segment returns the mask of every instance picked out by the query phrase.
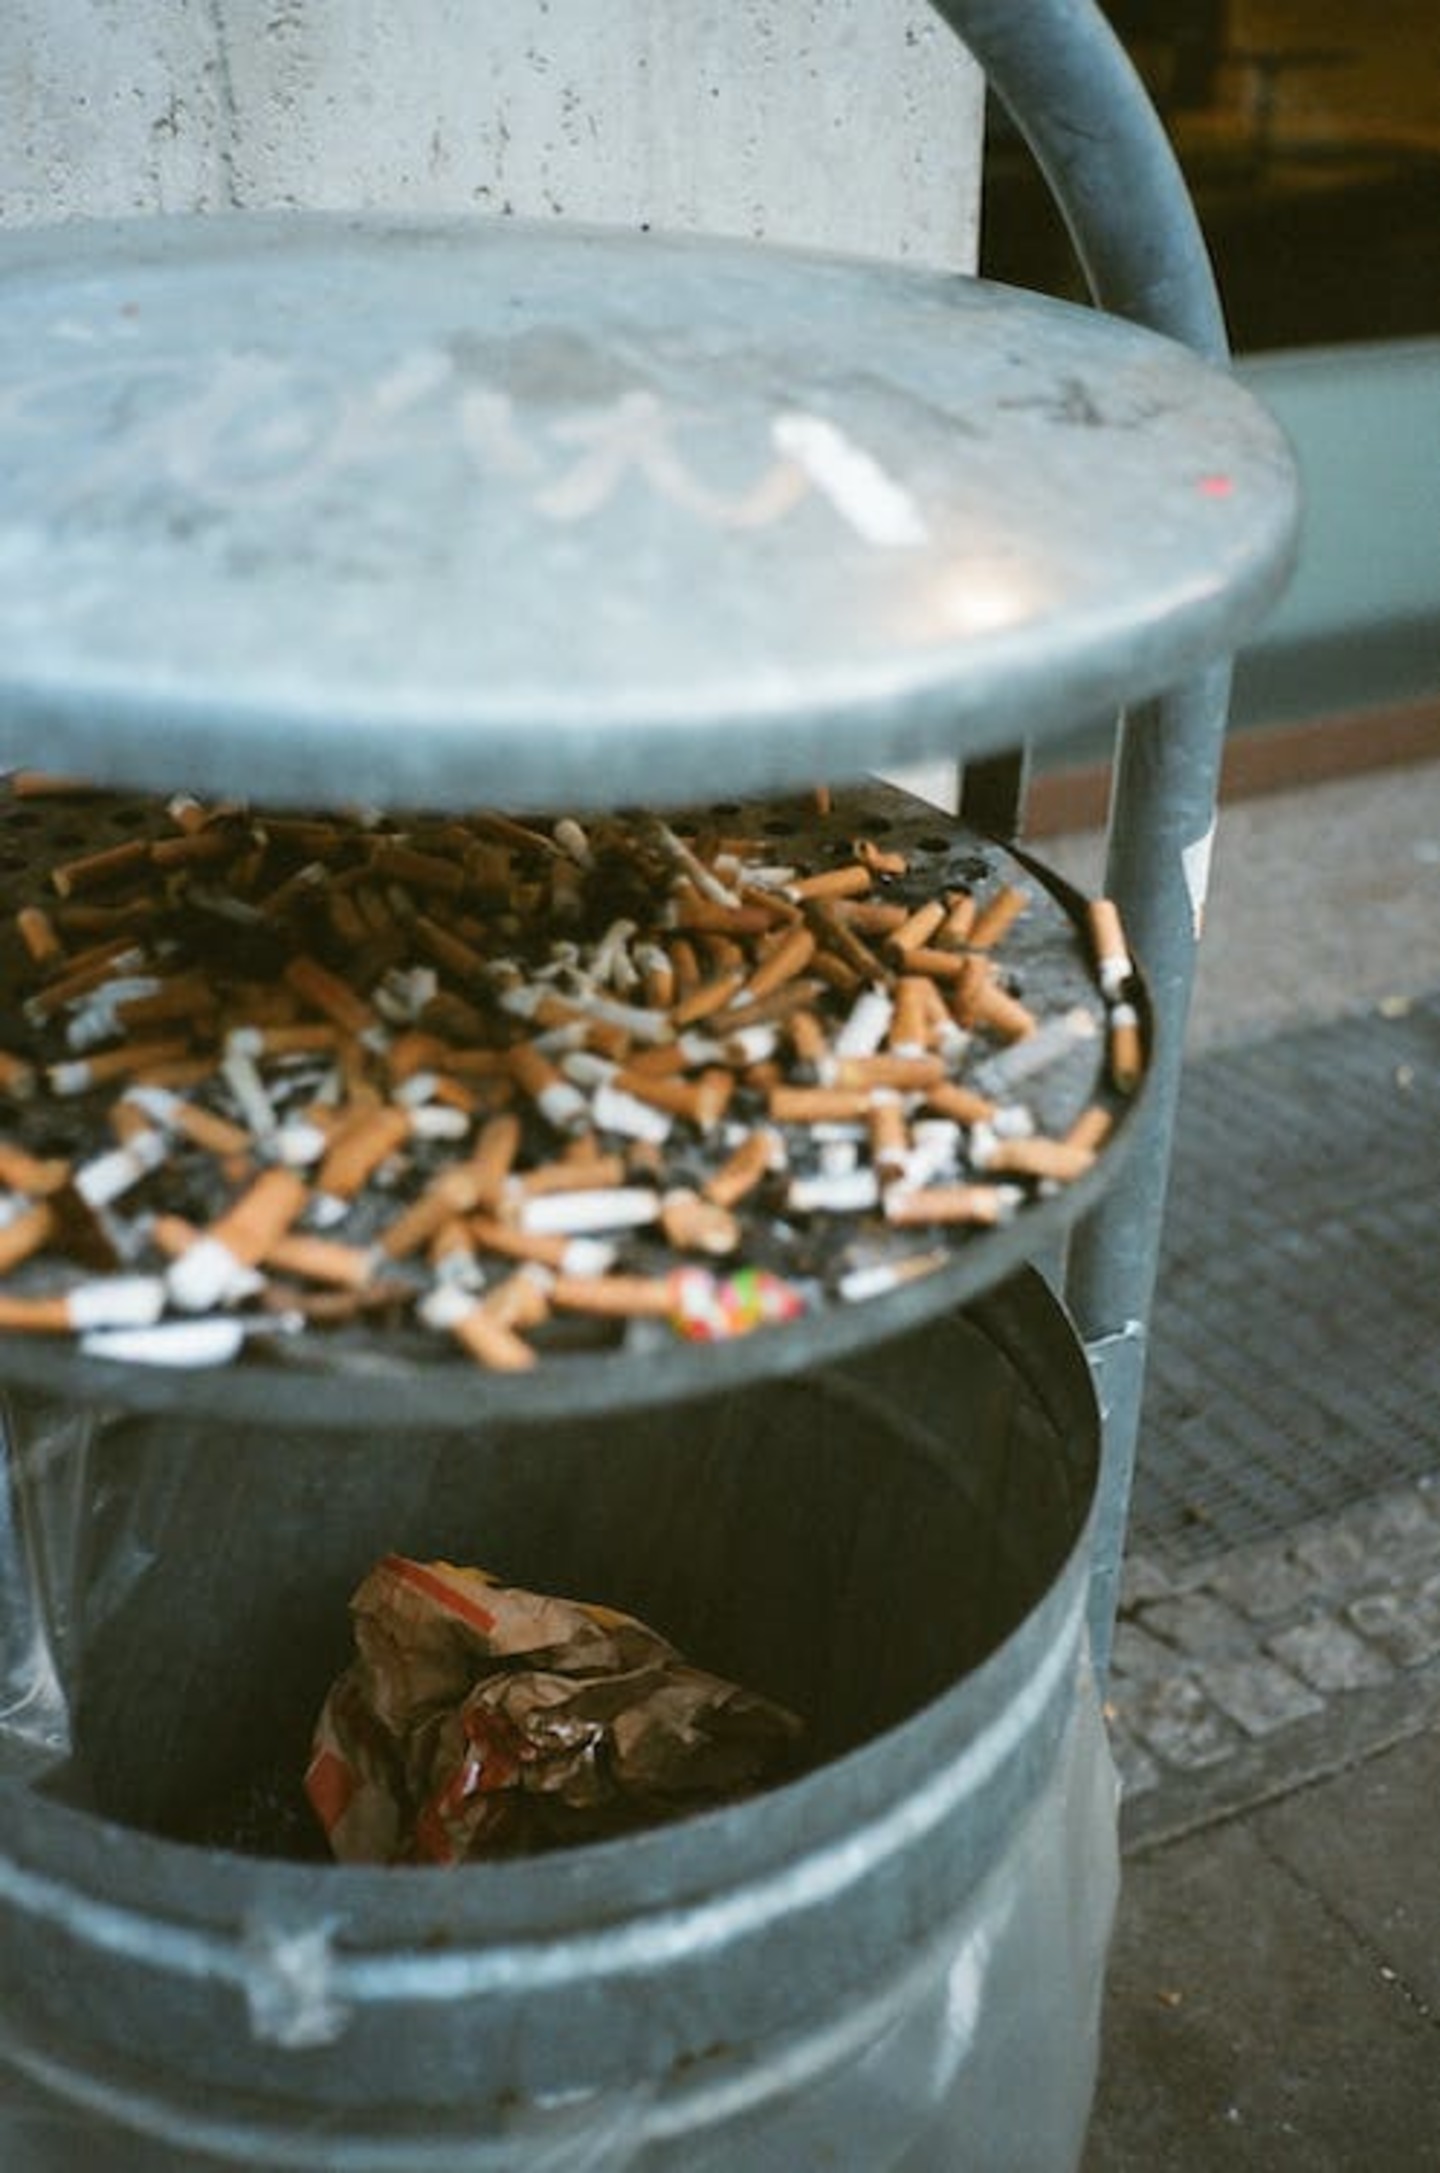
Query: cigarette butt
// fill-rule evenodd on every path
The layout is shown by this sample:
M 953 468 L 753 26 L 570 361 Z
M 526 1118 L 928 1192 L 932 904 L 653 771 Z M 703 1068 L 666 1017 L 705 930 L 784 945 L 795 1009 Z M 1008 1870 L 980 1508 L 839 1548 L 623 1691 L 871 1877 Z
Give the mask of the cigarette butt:
M 40 1251 L 51 1239 L 58 1227 L 54 1208 L 42 1201 L 23 1211 L 9 1222 L 0 1226 L 0 1273 L 5 1273 Z
M 36 1089 L 37 1081 L 33 1065 L 8 1050 L 0 1049 L 0 1093 L 14 1100 L 31 1099 Z
M 61 1062 L 47 1067 L 46 1076 L 51 1092 L 61 1098 L 70 1098 L 88 1092 L 91 1088 L 147 1070 L 155 1066 L 188 1058 L 191 1054 L 188 1039 L 180 1037 L 133 1041 L 78 1061 Z
M 1112 1082 L 1119 1092 L 1129 1094 L 1138 1086 L 1143 1076 L 1144 1059 L 1138 1014 L 1133 1006 L 1126 1004 L 1115 1004 L 1110 1011 L 1108 1043 L 1109 1070 Z
M 6 789 L 12 797 L 19 799 L 46 797 L 73 799 L 94 797 L 104 789 L 91 782 L 35 769 L 20 769 L 11 772 L 5 780 Z
M 516 1044 L 508 1053 L 509 1069 L 515 1081 L 549 1124 L 561 1131 L 572 1131 L 589 1123 L 589 1103 L 583 1092 L 566 1079 L 535 1042 Z
M 543 1266 L 558 1271 L 601 1272 L 613 1256 L 613 1248 L 556 1232 L 544 1233 L 523 1230 L 485 1215 L 473 1215 L 464 1226 L 467 1238 L 479 1249 L 506 1258 Z M 577 1255 L 586 1264 L 583 1269 L 577 1264 Z
M 203 1234 L 222 1246 L 238 1264 L 253 1266 L 260 1262 L 302 1213 L 310 1194 L 304 1179 L 297 1171 L 274 1166 L 261 1174 L 226 1213 L 212 1223 Z
M 943 1081 L 925 1091 L 925 1106 L 932 1114 L 950 1119 L 966 1127 L 991 1121 L 996 1113 L 997 1105 L 993 1099 L 957 1083 Z
M 731 970 L 701 981 L 672 1010 L 671 1019 L 677 1029 L 693 1024 L 721 1010 L 733 1002 L 744 985 L 745 977 L 741 971 Z
M 681 886 L 674 894 L 676 924 L 691 934 L 722 935 L 734 937 L 767 933 L 775 927 L 775 916 L 759 904 L 720 905 L 687 886 Z
M 283 969 L 285 983 L 308 1004 L 320 1012 L 344 1033 L 360 1038 L 375 1031 L 379 1024 L 378 1016 L 367 1002 L 348 983 L 307 954 L 298 954 L 287 961 Z
M 48 914 L 38 907 L 30 906 L 21 909 L 16 916 L 16 928 L 32 962 L 44 969 L 65 957 L 64 946 Z
M 361 1109 L 354 1117 L 342 1123 L 329 1146 L 318 1174 L 317 1189 L 331 1199 L 350 1200 L 410 1136 L 411 1122 L 408 1110 L 388 1103 L 378 1107 Z
M 999 1223 L 1005 1210 L 1005 1194 L 999 1186 L 959 1184 L 929 1187 L 912 1190 L 893 1187 L 885 1195 L 884 1212 L 888 1221 L 900 1227 L 954 1225 L 990 1226 Z
M 343 1288 L 358 1288 L 373 1279 L 374 1257 L 367 1248 L 307 1234 L 290 1231 L 280 1238 L 264 1253 L 264 1266 L 303 1279 Z
M 1118 908 L 1112 899 L 1098 897 L 1087 906 L 1087 923 L 1098 977 L 1103 994 L 1112 1000 L 1118 997 L 1134 971 Z
M 392 1259 L 405 1258 L 425 1244 L 448 1219 L 497 1202 L 519 1149 L 521 1133 L 519 1119 L 506 1111 L 490 1119 L 481 1132 L 470 1157 L 439 1172 L 423 1194 L 386 1229 L 380 1241 L 385 1255 Z
M 1031 1012 L 1001 986 L 988 959 L 972 954 L 964 959 L 956 990 L 954 1009 L 957 1022 L 964 1027 L 976 1026 L 993 1031 L 1008 1041 L 1020 1040 L 1036 1031 L 1038 1023 Z
M 35 1024 L 42 1024 L 77 998 L 144 965 L 145 953 L 127 934 L 106 940 L 84 952 L 68 956 L 64 974 L 27 997 L 24 1006 L 27 1017 Z
M 711 1067 L 693 1079 L 649 1074 L 624 1067 L 616 1075 L 614 1084 L 619 1088 L 704 1130 L 711 1129 L 722 1120 L 734 1092 L 735 1082 L 733 1074 L 719 1067 Z
M 372 847 L 370 864 L 376 873 L 420 890 L 454 898 L 467 887 L 467 875 L 458 861 L 389 840 L 380 840 Z
M 579 1312 L 596 1317 L 618 1319 L 649 1318 L 668 1319 L 676 1307 L 670 1278 L 621 1275 L 586 1277 L 557 1275 L 548 1294 L 554 1309 Z
M 1094 1153 L 1102 1147 L 1115 1127 L 1113 1112 L 1098 1104 L 1091 1104 L 1074 1122 L 1064 1136 L 1067 1143 Z
M 533 1329 L 542 1323 L 550 1313 L 551 1275 L 534 1263 L 527 1263 L 486 1292 L 480 1302 L 487 1316 L 512 1330 Z
M 480 1364 L 490 1370 L 507 1371 L 527 1370 L 535 1365 L 535 1350 L 501 1320 L 491 1315 L 473 1295 L 443 1283 L 427 1294 L 417 1310 L 425 1324 L 451 1335 Z
M 909 860 L 902 851 L 881 847 L 876 840 L 868 837 L 860 837 L 852 841 L 851 849 L 855 859 L 873 874 L 888 877 L 899 877 L 908 872 Z
M 242 838 L 219 828 L 200 828 L 176 837 L 152 841 L 148 849 L 150 865 L 163 872 L 186 865 L 212 863 L 235 857 L 241 848 Z
M 0 1141 L 0 1185 L 32 1198 L 43 1197 L 60 1190 L 71 1178 L 71 1163 L 59 1157 L 36 1157 L 17 1145 L 7 1141 Z
M 799 1065 L 816 1070 L 831 1057 L 831 1046 L 822 1023 L 815 1012 L 806 1007 L 792 1013 L 786 1023 L 786 1032 L 794 1058 Z
M 963 953 L 922 945 L 914 948 L 905 955 L 905 971 L 910 974 L 927 976 L 933 981 L 947 982 L 959 980 L 964 962 Z
M 730 1210 L 688 1188 L 676 1188 L 663 1195 L 661 1225 L 666 1241 L 678 1251 L 699 1251 L 715 1257 L 727 1256 L 738 1250 L 742 1235 L 740 1223 Z
M 945 1079 L 945 1061 L 937 1054 L 910 1055 L 891 1053 L 878 1053 L 870 1056 L 839 1058 L 834 1065 L 833 1084 L 839 1088 L 856 1088 L 870 1091 L 882 1087 L 908 1092 L 927 1093 Z
M 801 974 L 814 956 L 817 947 L 815 936 L 807 926 L 798 925 L 782 936 L 745 983 L 736 1002 L 746 1004 L 758 1002 Z
M 931 984 L 917 976 L 907 973 L 897 978 L 894 994 L 894 1007 L 886 1039 L 891 1052 L 913 1054 L 933 1047 L 935 1036 L 930 998 Z
M 757 1187 L 769 1172 L 784 1165 L 784 1147 L 779 1135 L 761 1127 L 744 1138 L 717 1171 L 701 1187 L 704 1197 L 721 1207 L 733 1207 Z
M 660 1196 L 649 1186 L 622 1186 L 546 1193 L 521 1197 L 515 1204 L 516 1219 L 520 1230 L 543 1235 L 586 1236 L 648 1226 L 660 1218 Z
M 51 869 L 50 876 L 53 887 L 62 898 L 68 898 L 80 890 L 100 887 L 139 872 L 149 861 L 150 841 L 136 838 L 82 857 Z
M 980 909 L 971 929 L 968 941 L 971 947 L 978 950 L 992 949 L 998 944 L 1015 920 L 1028 908 L 1029 895 L 1019 886 L 1006 884 Z
M 911 1149 L 909 1131 L 901 1098 L 894 1092 L 882 1092 L 872 1098 L 867 1116 L 871 1161 L 883 1182 L 897 1178 L 906 1168 Z
M 1072 1182 L 1093 1166 L 1095 1157 L 1092 1149 L 1068 1141 L 1039 1136 L 994 1139 L 984 1153 L 982 1165 L 987 1174 L 1003 1174 L 1064 1183 Z
M 805 907 L 806 919 L 826 951 L 838 958 L 867 983 L 885 985 L 891 978 L 891 970 L 870 947 L 862 934 L 828 900 L 810 900 Z
M 77 1285 L 66 1292 L 47 1296 L 24 1297 L 0 1295 L 0 1329 L 28 1333 L 72 1333 L 105 1328 L 149 1327 L 159 1319 L 164 1306 L 164 1283 L 159 1277 L 117 1276 Z
M 128 1110 L 145 1120 L 177 1132 L 207 1152 L 218 1156 L 245 1155 L 253 1150 L 254 1142 L 243 1128 L 165 1089 L 142 1085 L 130 1087 L 112 1114 L 118 1122 L 122 1113 Z
M 771 1088 L 768 1097 L 768 1112 L 773 1122 L 806 1125 L 834 1122 L 863 1122 L 868 1117 L 871 1097 L 867 1087 L 818 1086 L 814 1087 L 777 1085 Z
M 840 867 L 798 879 L 785 887 L 785 895 L 794 900 L 834 899 L 862 897 L 872 889 L 872 874 L 863 864 L 852 862 Z
M 903 962 L 909 953 L 927 945 L 945 918 L 946 909 L 942 900 L 936 897 L 912 910 L 901 924 L 886 939 L 886 951 L 899 962 Z
M 814 1175 L 793 1178 L 788 1186 L 787 1203 L 791 1211 L 798 1214 L 825 1213 L 863 1213 L 874 1207 L 881 1197 L 878 1174 L 872 1168 L 858 1167 L 847 1170 L 823 1170 Z
M 740 942 L 728 935 L 711 932 L 702 934 L 699 939 L 710 969 L 710 977 L 731 972 L 739 972 L 744 980 L 749 970 L 747 952 Z M 743 988 L 737 1001 L 745 1000 Z
M 515 1182 L 518 1196 L 534 1198 L 550 1192 L 606 1189 L 623 1185 L 627 1172 L 624 1159 L 617 1155 L 597 1155 L 588 1153 L 583 1157 L 563 1158 L 528 1171 Z
M 175 976 L 163 982 L 150 994 L 121 1001 L 115 1008 L 115 1020 L 128 1033 L 144 1030 L 152 1026 L 200 1018 L 217 1009 L 217 1000 L 213 989 L 203 975 L 195 973 Z
M 668 948 L 675 998 L 683 1003 L 699 988 L 702 978 L 698 957 L 693 943 L 682 936 L 670 940 Z
M 978 916 L 977 902 L 970 892 L 946 895 L 947 915 L 936 932 L 934 941 L 937 948 L 959 948 L 969 941 Z
M 483 979 L 490 962 L 477 950 L 447 928 L 425 915 L 416 915 L 411 924 L 411 931 L 419 948 L 439 965 L 462 982 L 476 983 Z
M 909 916 L 907 908 L 897 902 L 861 898 L 853 899 L 835 899 L 833 909 L 838 920 L 857 935 L 887 937 L 903 925 Z

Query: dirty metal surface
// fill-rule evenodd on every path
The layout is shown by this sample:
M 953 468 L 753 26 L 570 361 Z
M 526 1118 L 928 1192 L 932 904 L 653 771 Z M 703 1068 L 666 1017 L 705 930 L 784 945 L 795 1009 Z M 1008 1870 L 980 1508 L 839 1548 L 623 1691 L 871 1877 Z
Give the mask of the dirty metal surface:
M 1440 1199 L 1440 994 L 1399 1007 L 1377 1008 L 1200 1057 L 1190 1064 L 1182 1091 L 1131 1526 L 1135 1546 L 1189 1558 L 1274 1536 L 1440 1467 L 1440 1307 L 1436 1276 Z
M 72 225 L 0 238 L 0 759 L 45 764 L 103 782 L 309 803 L 324 776 L 378 805 L 503 804 L 572 809 L 844 778 L 926 754 L 1004 748 L 1169 686 L 1235 643 L 1284 580 L 1295 527 L 1293 468 L 1278 430 L 1248 394 L 1183 348 L 1099 313 L 951 275 L 732 244 L 495 221 L 296 215 Z

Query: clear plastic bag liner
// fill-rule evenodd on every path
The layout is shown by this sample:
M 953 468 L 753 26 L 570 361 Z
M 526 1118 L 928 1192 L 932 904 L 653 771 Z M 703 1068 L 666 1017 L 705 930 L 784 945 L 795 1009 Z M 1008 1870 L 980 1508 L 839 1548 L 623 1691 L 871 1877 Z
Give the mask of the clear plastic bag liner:
M 463 2173 L 790 2173 L 798 2166 L 824 2164 L 846 2173 L 1074 2173 L 1080 2162 L 1098 2066 L 1101 1998 L 1118 1888 L 1117 1787 L 1094 1683 L 1086 1668 L 1059 1756 L 1002 1858 L 924 1953 L 862 2003 L 826 2016 L 806 2035 L 747 2050 L 695 2088 L 514 2105 L 499 2132 L 468 2142 L 438 2141 L 432 2164 Z M 0 2161 L 10 2173 L 65 2173 L 82 2161 L 109 2173 L 205 2173 L 205 2168 L 268 2165 L 376 2173 L 424 2173 L 432 2160 L 409 2144 L 392 2160 L 381 2142 L 340 2141 L 320 2119 L 273 2146 L 216 2116 L 173 2110 L 190 2137 L 132 2132 L 126 2107 L 109 2103 L 99 2083 L 93 2104 L 60 2107 L 27 2076 L 0 2068 Z

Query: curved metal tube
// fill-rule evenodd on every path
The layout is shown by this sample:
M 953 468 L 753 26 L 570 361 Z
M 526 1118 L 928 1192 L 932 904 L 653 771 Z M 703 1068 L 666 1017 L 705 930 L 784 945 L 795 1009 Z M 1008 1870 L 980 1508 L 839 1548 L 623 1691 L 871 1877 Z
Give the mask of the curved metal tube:
M 1140 1414 L 1147 1323 L 1155 1285 L 1185 1028 L 1192 989 L 1229 696 L 1229 660 L 1120 720 L 1112 785 L 1106 882 L 1149 975 L 1155 1010 L 1156 1055 L 1147 1108 L 1131 1157 L 1072 1243 L 1065 1292 L 1096 1372 L 1104 1416 L 1103 1456 L 1092 1580 L 1091 1628 L 1097 1667 L 1103 1678 L 1111 1642 Z M 964 41 L 1028 144 L 1064 217 L 1096 304 L 1224 363 L 1229 353 L 1220 301 L 1199 223 L 1169 141 L 1122 46 L 1090 0 L 931 0 L 935 10 Z

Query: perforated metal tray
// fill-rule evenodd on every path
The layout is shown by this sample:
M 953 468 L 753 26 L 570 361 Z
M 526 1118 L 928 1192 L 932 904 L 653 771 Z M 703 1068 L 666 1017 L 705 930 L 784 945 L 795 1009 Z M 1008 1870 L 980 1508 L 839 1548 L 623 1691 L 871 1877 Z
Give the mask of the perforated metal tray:
M 788 1208 L 781 1189 L 758 1197 L 735 1262 L 766 1269 L 805 1294 L 801 1317 L 717 1343 L 684 1342 L 659 1323 L 628 1334 L 587 1326 L 537 1337 L 541 1361 L 530 1373 L 484 1373 L 443 1338 L 403 1320 L 255 1336 L 237 1361 L 215 1370 L 173 1370 L 85 1357 L 71 1340 L 16 1334 L 0 1337 L 0 1377 L 95 1406 L 184 1411 L 358 1431 L 537 1417 L 675 1400 L 802 1368 L 912 1327 L 990 1286 L 1051 1241 L 1095 1198 L 1129 1133 L 1135 1094 L 1116 1092 L 1107 1070 L 1107 1002 L 1097 984 L 1080 901 L 1029 858 L 992 843 L 895 788 L 872 783 L 818 812 L 815 798 L 703 804 L 675 824 L 766 839 L 776 858 L 811 871 L 849 860 L 856 837 L 905 857 L 907 873 L 877 877 L 881 893 L 905 904 L 960 886 L 987 898 L 1007 882 L 1024 888 L 1030 903 L 997 952 L 1004 978 L 1043 1023 L 1075 1014 L 1088 1026 L 1039 1069 L 1000 1088 L 1000 1099 L 1025 1103 L 1039 1131 L 1058 1138 L 1093 1103 L 1107 1110 L 1115 1125 L 1096 1162 L 1073 1182 L 1054 1190 L 1026 1183 L 1014 1217 L 995 1227 L 895 1232 L 875 1211 L 806 1216 Z M 88 799 L 12 798 L 0 804 L 0 962 L 9 1048 L 41 1065 L 54 1051 L 54 1028 L 27 1029 L 23 1005 L 38 979 L 13 926 L 21 905 L 57 902 L 49 869 L 100 849 L 167 830 L 165 811 L 156 801 L 104 795 Z M 66 1099 L 44 1094 L 10 1105 L 8 1133 L 34 1153 L 82 1161 L 110 1143 L 109 1113 L 116 1085 Z M 839 1266 L 923 1255 L 928 1271 L 880 1295 L 856 1299 L 837 1295 Z M 180 945 L 169 966 L 207 965 L 196 914 L 173 916 L 164 933 Z M 121 1203 L 127 1219 L 177 1205 L 172 1180 L 163 1175 Z M 626 1242 L 624 1265 L 652 1273 L 673 1262 L 644 1231 Z M 986 1081 L 1002 1047 L 978 1033 L 960 1075 Z M 11 1273 L 7 1289 L 53 1288 L 55 1270 L 42 1257 Z M 695 1138 L 681 1145 L 678 1162 L 692 1183 L 717 1151 Z M 423 1157 L 382 1204 L 391 1214 L 427 1177 Z M 362 1209 L 334 1234 L 366 1242 L 376 1230 Z M 763 1118 L 764 1101 L 749 1087 L 736 1092 L 735 1114 Z M 530 1122 L 533 1156 L 554 1156 L 557 1143 Z M 1138 974 L 1126 987 L 1148 1037 L 1148 1014 Z M 247 977 L 267 971 L 267 957 L 250 950 Z M 850 994 L 831 1000 L 832 1024 L 851 1004 Z

